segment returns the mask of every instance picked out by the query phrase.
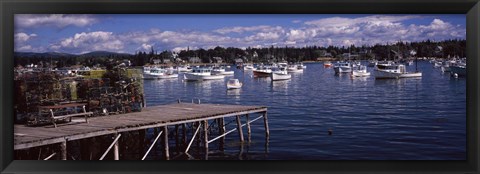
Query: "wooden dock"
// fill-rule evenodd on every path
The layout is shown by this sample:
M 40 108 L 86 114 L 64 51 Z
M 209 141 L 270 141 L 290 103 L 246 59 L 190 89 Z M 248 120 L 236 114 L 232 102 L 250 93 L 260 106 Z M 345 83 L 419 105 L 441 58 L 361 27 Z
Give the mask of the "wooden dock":
M 53 124 L 40 127 L 30 127 L 23 125 L 15 125 L 14 130 L 14 150 L 28 149 L 29 148 L 60 143 L 60 147 L 65 148 L 61 151 L 66 151 L 65 142 L 112 134 L 119 135 L 123 132 L 143 130 L 151 128 L 159 128 L 163 131 L 164 135 L 168 135 L 168 126 L 176 126 L 188 123 L 193 123 L 197 125 L 197 130 L 191 139 L 192 142 L 200 127 L 204 127 L 203 131 L 208 127 L 208 120 L 215 120 L 218 125 L 224 129 L 220 131 L 220 136 L 209 140 L 208 132 L 204 131 L 204 146 L 208 149 L 207 144 L 236 130 L 225 131 L 224 117 L 236 117 L 238 125 L 236 129 L 239 133 L 241 142 L 243 139 L 243 133 L 241 127 L 246 125 L 248 129 L 248 134 L 250 134 L 250 123 L 263 117 L 266 136 L 269 136 L 267 113 L 267 108 L 260 106 L 227 105 L 211 104 L 176 103 L 172 104 L 143 108 L 142 112 L 137 112 L 115 115 L 95 117 L 89 118 L 89 122 L 74 122 L 59 124 L 56 129 Z M 261 116 L 249 122 L 248 114 L 259 114 Z M 166 153 L 166 157 L 168 160 L 168 138 L 164 138 Z M 247 122 L 242 125 L 239 117 L 246 116 Z M 119 150 L 116 144 L 113 151 Z M 115 140 L 107 151 L 115 144 Z M 156 139 L 160 137 L 160 132 Z M 114 158 L 118 159 L 118 155 Z

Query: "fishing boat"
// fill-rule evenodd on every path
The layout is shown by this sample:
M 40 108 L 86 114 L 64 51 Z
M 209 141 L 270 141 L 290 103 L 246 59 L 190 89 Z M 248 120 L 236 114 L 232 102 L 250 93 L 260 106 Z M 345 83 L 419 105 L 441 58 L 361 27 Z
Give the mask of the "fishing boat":
M 269 77 L 272 72 L 271 68 L 267 66 L 260 66 L 258 67 L 254 70 L 253 71 L 254 76 L 257 77 Z
M 401 78 L 422 77 L 422 73 L 420 72 L 406 72 L 405 65 L 401 64 L 392 64 L 388 65 L 377 65 L 374 71 L 374 75 L 376 79 L 388 78 L 392 78 L 396 79 Z
M 273 70 L 270 76 L 272 81 L 285 80 L 291 79 L 291 74 L 288 74 L 288 73 L 285 67 L 281 67 L 276 70 L 274 72 Z
M 192 69 L 192 72 L 188 72 L 184 74 L 184 79 L 188 81 L 196 81 L 211 80 L 222 79 L 226 76 L 222 75 L 212 75 L 211 71 L 213 70 L 211 68 L 207 68 L 201 67 L 203 68 L 197 67 Z
M 334 69 L 335 73 L 350 73 L 352 72 L 352 68 L 349 62 L 338 62 L 334 64 Z
M 227 82 L 226 87 L 227 85 L 227 89 L 237 89 L 241 88 L 243 84 L 241 82 L 240 83 L 238 79 L 231 79 Z
M 143 79 L 160 79 L 177 78 L 178 76 L 179 75 L 173 72 L 175 71 L 171 70 L 170 70 L 159 68 L 154 67 L 149 70 L 149 72 L 144 72 L 143 77 Z
M 254 70 L 255 69 L 253 65 L 251 64 L 244 64 L 243 66 L 244 70 Z
M 333 64 L 329 61 L 325 61 L 327 62 L 324 62 L 324 67 L 329 68 L 327 67 L 332 67 Z
M 178 72 L 188 72 L 192 70 L 190 67 L 191 66 L 185 65 L 181 66 L 178 66 L 177 69 Z
M 363 65 L 358 66 L 356 69 L 355 68 L 352 72 L 352 76 L 357 77 L 359 77 L 370 76 L 370 72 L 367 72 L 367 67 Z
M 212 71 L 212 75 L 234 75 L 234 71 L 227 71 L 226 72 L 225 67 L 213 67 Z
M 303 72 L 303 69 L 298 69 L 300 68 L 296 65 L 290 65 L 287 67 L 287 71 L 288 73 Z
M 451 75 L 456 76 L 454 75 L 459 76 L 466 76 L 466 63 L 460 62 L 457 63 L 457 64 L 450 66 L 450 71 Z

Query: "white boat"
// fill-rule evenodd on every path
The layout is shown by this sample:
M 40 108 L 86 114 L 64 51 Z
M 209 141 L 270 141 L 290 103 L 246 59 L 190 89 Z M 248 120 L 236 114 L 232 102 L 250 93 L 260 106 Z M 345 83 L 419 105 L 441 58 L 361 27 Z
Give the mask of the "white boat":
M 374 75 L 376 79 L 388 78 L 392 78 L 396 79 L 401 78 L 420 77 L 422 77 L 422 73 L 420 72 L 406 72 L 405 65 L 401 64 L 393 64 L 389 65 L 377 65 L 374 71 Z
M 352 72 L 352 68 L 349 62 L 338 62 L 334 64 L 334 69 L 335 73 L 350 73 Z
M 188 72 L 184 74 L 184 80 L 191 81 L 196 81 L 209 80 L 224 79 L 225 76 L 223 75 L 212 75 L 211 72 L 212 71 L 211 68 L 201 68 L 197 67 L 192 69 L 192 72 Z
M 289 65 L 287 68 L 287 72 L 292 73 L 299 72 L 303 72 L 303 69 L 301 69 L 297 66 L 299 65 Z
M 258 67 L 254 70 L 253 71 L 254 76 L 257 77 L 269 77 L 272 72 L 271 68 L 266 66 L 260 66 Z
M 287 70 L 285 69 L 287 68 L 282 67 L 278 69 L 274 71 L 273 70 L 270 76 L 272 81 L 285 80 L 291 79 L 291 74 L 288 74 Z
M 361 66 L 357 67 L 357 69 L 354 69 L 352 72 L 352 76 L 357 77 L 359 77 L 370 76 L 370 72 L 367 72 L 367 67 L 363 65 L 359 65 Z
M 178 74 L 174 73 L 173 70 L 169 70 L 160 68 L 153 67 L 155 68 L 151 68 L 149 72 L 144 72 L 143 77 L 145 79 L 160 79 L 177 78 L 178 76 Z
M 254 70 L 255 69 L 253 65 L 249 64 L 244 64 L 243 66 L 244 70 Z
M 238 79 L 230 79 L 227 83 L 227 89 L 237 89 L 241 88 L 243 84 L 241 82 L 240 83 Z
M 213 67 L 212 71 L 212 75 L 234 75 L 234 71 L 226 71 L 224 67 Z
M 177 69 L 178 72 L 188 72 L 192 70 L 188 65 L 183 65 L 185 66 L 178 66 Z

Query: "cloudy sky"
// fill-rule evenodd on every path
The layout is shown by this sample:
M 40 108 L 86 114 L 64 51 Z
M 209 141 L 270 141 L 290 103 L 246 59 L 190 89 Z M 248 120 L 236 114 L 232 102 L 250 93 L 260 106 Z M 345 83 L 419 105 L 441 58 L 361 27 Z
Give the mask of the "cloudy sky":
M 383 44 L 401 41 L 410 41 L 457 39 L 466 39 L 466 28 L 465 15 L 320 15 L 212 15 L 130 15 L 125 14 L 117 15 L 67 15 L 57 14 L 47 15 L 43 14 L 39 15 L 17 14 L 15 18 L 15 51 L 26 52 L 61 52 L 77 54 L 95 51 L 107 51 L 129 53 L 134 53 L 138 51 L 148 51 L 152 47 L 157 51 L 170 50 L 177 51 L 188 48 L 193 49 L 203 48 L 208 49 L 216 46 L 245 48 L 250 47 L 291 46 L 299 47 L 316 45 L 323 46 L 373 45 L 379 43 Z

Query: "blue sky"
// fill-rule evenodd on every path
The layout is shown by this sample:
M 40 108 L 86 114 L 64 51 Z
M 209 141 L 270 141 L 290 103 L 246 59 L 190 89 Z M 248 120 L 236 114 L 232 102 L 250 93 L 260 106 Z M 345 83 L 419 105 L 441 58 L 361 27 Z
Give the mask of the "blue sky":
M 177 51 L 188 48 L 193 49 L 203 48 L 208 49 L 218 46 L 239 48 L 281 46 L 299 47 L 315 45 L 320 46 L 347 46 L 354 44 L 358 46 L 391 43 L 399 41 L 410 41 L 457 39 L 466 39 L 466 18 L 464 14 L 450 15 L 431 14 L 427 15 L 379 15 L 297 14 L 278 14 L 260 15 L 256 14 L 240 15 L 223 15 L 213 14 L 209 15 L 189 14 L 180 15 L 168 14 L 111 14 L 95 15 L 81 14 L 73 15 L 51 14 L 16 14 L 15 19 L 15 51 L 30 52 L 61 52 L 79 54 L 94 51 L 108 51 L 128 53 L 134 53 L 138 51 L 147 51 L 153 48 L 159 51 L 168 50 Z

